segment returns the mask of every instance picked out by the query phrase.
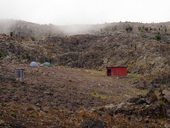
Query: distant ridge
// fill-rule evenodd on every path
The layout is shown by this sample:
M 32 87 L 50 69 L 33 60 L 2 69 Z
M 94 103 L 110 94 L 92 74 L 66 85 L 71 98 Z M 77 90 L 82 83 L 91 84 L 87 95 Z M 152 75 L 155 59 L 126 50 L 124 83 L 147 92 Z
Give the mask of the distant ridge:
M 99 24 L 73 25 L 62 25 L 46 24 L 42 24 L 34 23 L 26 21 L 20 20 L 8 20 L 10 19 L 4 20 L 6 19 L 2 20 L 1 18 L 0 23 L 0 33 L 10 34 L 10 32 L 14 32 L 14 34 L 20 34 L 20 36 L 26 37 L 43 38 L 41 37 L 54 36 L 70 35 L 85 34 L 97 34 L 105 32 L 106 33 L 110 33 L 119 29 L 119 31 L 124 31 L 127 26 L 129 26 L 133 27 L 133 30 L 137 32 L 139 27 L 151 28 L 156 29 L 162 29 L 166 27 L 167 31 L 169 31 L 170 29 L 170 22 L 151 23 L 130 22 L 115 22 L 111 23 Z

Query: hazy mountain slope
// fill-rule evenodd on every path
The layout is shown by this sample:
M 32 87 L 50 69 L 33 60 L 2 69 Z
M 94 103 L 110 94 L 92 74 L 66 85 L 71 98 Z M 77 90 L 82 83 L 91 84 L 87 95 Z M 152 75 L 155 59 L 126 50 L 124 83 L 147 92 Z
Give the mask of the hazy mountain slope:
M 169 56 L 168 52 L 169 50 L 169 44 L 152 39 L 147 39 L 143 40 L 143 38 L 139 36 L 141 35 L 127 34 L 128 35 L 122 34 L 116 34 L 112 36 L 104 36 L 80 35 L 62 38 L 60 37 L 52 37 L 42 42 L 46 43 L 46 47 L 51 47 L 49 46 L 53 45 L 50 50 L 54 52 L 56 52 L 56 56 L 60 56 L 58 62 L 62 64 L 75 67 L 78 66 L 88 68 L 97 68 L 102 67 L 108 65 L 127 65 L 138 59 L 148 59 L 147 56 L 161 57 L 162 60 L 165 57 Z M 94 61 L 97 64 L 93 64 L 93 59 Z M 145 60 L 146 62 L 147 64 L 147 60 Z M 84 62 L 79 62 L 82 61 Z
M 78 35 L 66 37 L 50 37 L 43 41 L 39 43 L 44 45 L 45 48 L 53 54 L 52 60 L 59 65 L 74 67 L 88 68 L 95 69 L 103 69 L 107 66 L 127 66 L 130 73 L 134 73 L 147 75 L 152 77 L 156 77 L 160 76 L 163 77 L 168 75 L 170 71 L 170 54 L 169 33 L 163 34 L 162 32 L 159 39 L 157 33 L 149 33 L 143 32 L 141 33 L 129 32 L 123 31 L 125 32 L 116 32 L 111 35 L 100 34 L 96 35 Z M 143 33 L 146 35 L 144 37 Z M 163 37 L 167 36 L 167 38 Z
M 21 60 L 29 61 L 34 60 L 43 61 L 47 60 L 58 65 L 62 65 L 66 66 L 83 68 L 98 69 L 103 69 L 107 66 L 128 66 L 129 72 L 133 73 L 149 75 L 154 76 L 152 77 L 159 76 L 169 74 L 170 70 L 170 32 L 169 23 L 152 24 L 148 24 L 136 23 L 124 22 L 126 23 L 115 23 L 103 25 L 99 30 L 95 29 L 92 34 L 84 34 L 69 36 L 48 36 L 46 39 L 38 41 L 18 41 L 16 44 L 12 43 L 13 46 L 23 50 L 24 48 L 24 52 L 15 52 L 12 54 Z M 3 51 L 4 49 L 3 44 L 0 47 Z M 10 54 L 8 46 L 6 49 Z M 36 34 L 36 31 L 31 32 Z M 34 25 L 33 23 L 33 28 L 35 28 Z M 10 44 L 8 42 L 7 46 Z
M 29 38 L 34 39 L 38 39 L 43 38 L 49 36 L 59 35 L 63 35 L 63 34 L 60 29 L 56 26 L 51 24 L 49 25 L 42 25 L 34 23 L 18 20 L 0 20 L 0 33 L 4 33 L 10 35 L 12 32 L 12 35 L 17 37 L 29 39 Z
M 137 126 L 142 128 L 145 127 L 168 127 L 170 114 L 170 90 L 168 85 L 170 82 L 170 36 L 168 23 L 165 23 L 166 29 L 158 24 L 154 24 L 150 28 L 149 24 L 133 23 L 115 23 L 84 30 L 80 32 L 91 34 L 85 34 L 60 36 L 48 35 L 48 28 L 40 28 L 36 25 L 31 23 L 27 23 L 23 27 L 21 22 L 13 26 L 18 33 L 20 32 L 24 35 L 12 35 L 0 34 L 0 111 L 0 127 L 6 128 L 17 127 L 21 128 L 30 127 L 42 128 L 51 127 L 75 127 L 75 128 L 96 126 L 97 127 L 128 127 L 132 128 Z M 119 78 L 106 76 L 106 66 L 127 66 L 129 72 L 128 77 L 123 77 Z M 48 67 L 41 66 L 38 68 L 32 68 L 28 65 L 34 60 L 41 63 L 48 61 L 55 65 Z M 24 81 L 20 82 L 16 80 L 15 68 L 24 68 Z M 158 88 L 151 89 L 152 81 L 157 79 L 158 83 L 154 83 Z M 30 40 L 29 37 L 42 36 L 41 40 Z M 143 86 L 142 90 L 134 87 Z M 88 70 L 86 69 L 95 69 L 104 71 Z M 32 27 L 27 29 L 27 25 Z M 75 30 L 74 34 L 78 32 Z

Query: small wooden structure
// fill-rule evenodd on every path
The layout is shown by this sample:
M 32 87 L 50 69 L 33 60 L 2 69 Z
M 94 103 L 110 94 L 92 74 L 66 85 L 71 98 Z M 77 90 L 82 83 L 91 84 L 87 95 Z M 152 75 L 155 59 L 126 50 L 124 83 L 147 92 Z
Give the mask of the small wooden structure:
M 20 68 L 16 69 L 15 73 L 16 71 L 16 80 L 21 81 L 19 82 L 23 82 L 24 78 L 24 69 L 23 68 Z
M 107 71 L 107 76 L 127 76 L 127 71 L 128 73 L 127 67 L 123 67 L 119 66 L 117 67 L 106 67 Z

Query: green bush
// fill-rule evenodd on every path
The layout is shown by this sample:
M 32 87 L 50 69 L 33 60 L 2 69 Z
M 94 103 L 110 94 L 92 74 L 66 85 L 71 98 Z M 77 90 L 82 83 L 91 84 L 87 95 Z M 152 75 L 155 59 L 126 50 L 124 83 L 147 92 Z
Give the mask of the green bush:
M 155 35 L 155 39 L 158 41 L 162 40 L 161 39 L 161 35 L 162 34 L 158 33 Z
M 144 32 L 145 31 L 145 27 L 143 25 L 142 27 L 138 27 L 138 31 L 140 32 Z
M 3 51 L 0 51 L 0 59 L 3 59 L 6 55 Z
M 133 31 L 133 27 L 129 25 L 130 26 L 128 26 L 125 28 L 127 32 L 132 32 Z

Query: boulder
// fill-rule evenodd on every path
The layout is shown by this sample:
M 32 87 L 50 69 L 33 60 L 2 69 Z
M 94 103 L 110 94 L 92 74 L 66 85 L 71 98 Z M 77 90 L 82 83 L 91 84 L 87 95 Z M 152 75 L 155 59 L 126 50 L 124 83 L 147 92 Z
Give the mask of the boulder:
M 85 119 L 81 124 L 81 128 L 104 128 L 104 122 L 100 120 L 96 120 L 88 118 L 89 119 Z

